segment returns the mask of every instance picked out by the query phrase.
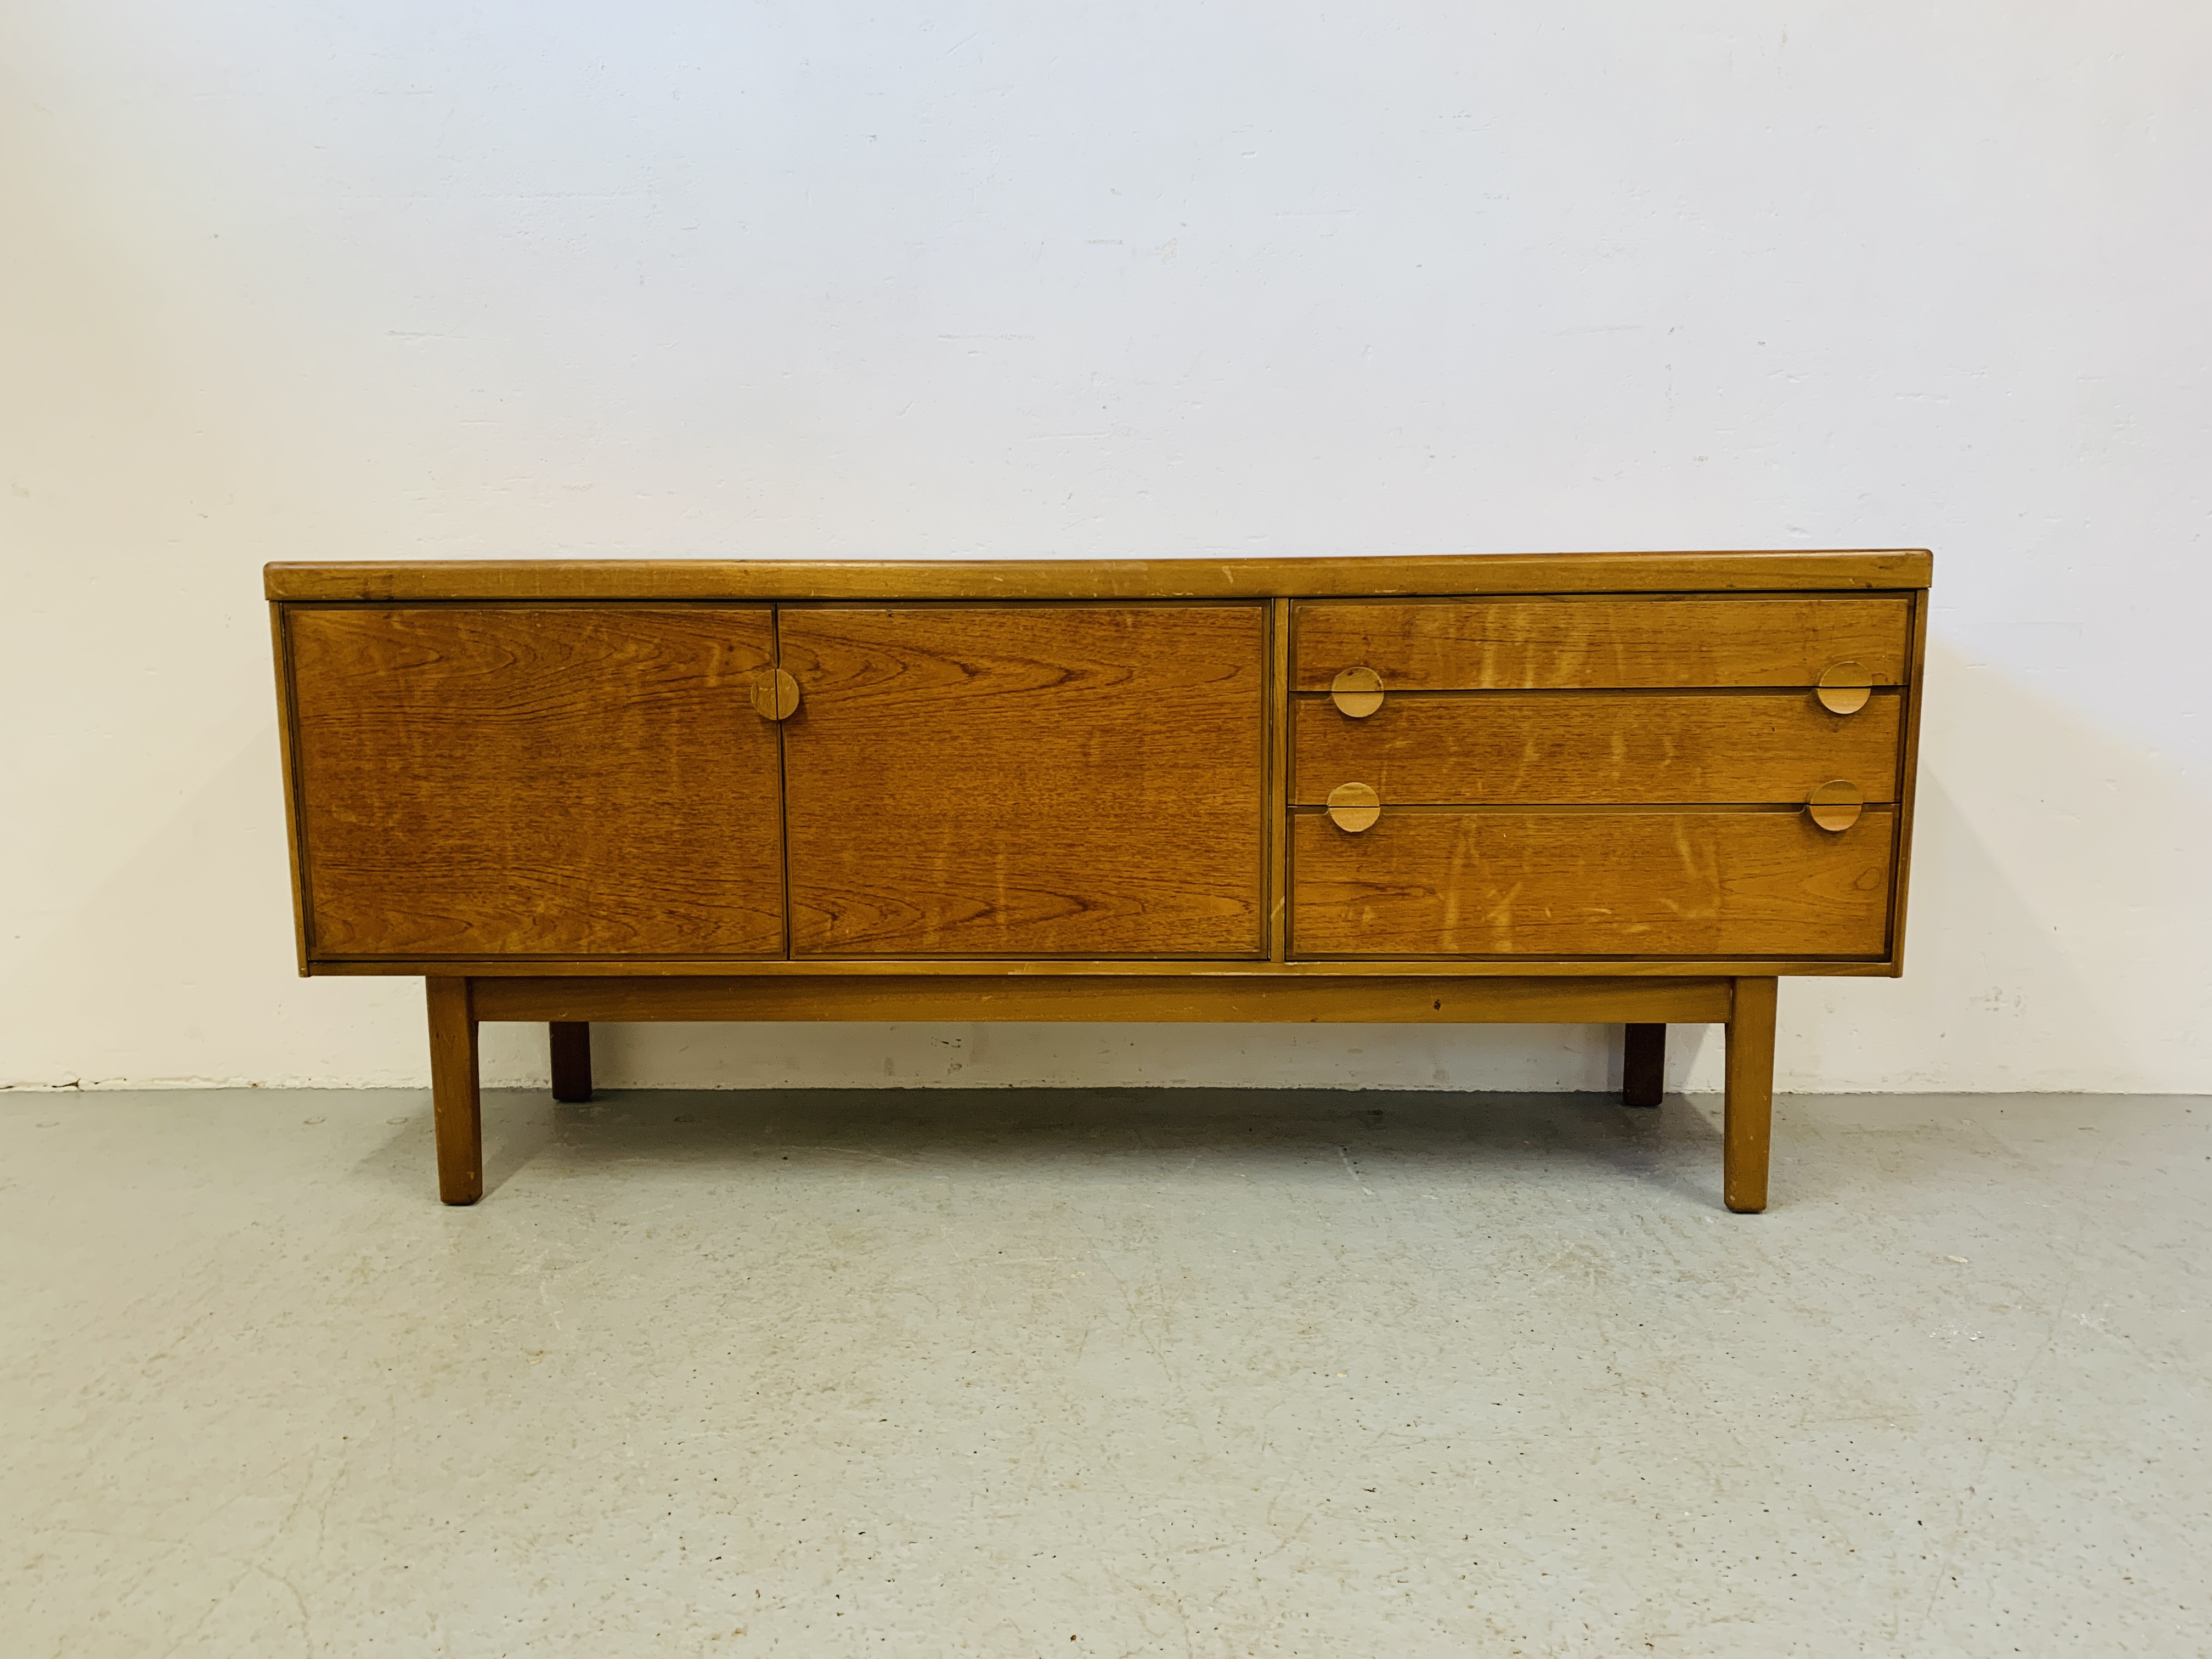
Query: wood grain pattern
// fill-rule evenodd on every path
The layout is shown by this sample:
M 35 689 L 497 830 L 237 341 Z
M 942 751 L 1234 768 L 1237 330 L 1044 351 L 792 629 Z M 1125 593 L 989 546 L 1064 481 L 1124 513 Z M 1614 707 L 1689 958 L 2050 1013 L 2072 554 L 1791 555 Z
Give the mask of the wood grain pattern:
M 789 978 L 506 978 L 475 983 L 477 1017 L 492 1021 L 680 1020 L 758 1021 L 900 1021 L 1377 1023 L 1598 1023 L 1626 1019 L 1681 1024 L 1717 1023 L 1729 1018 L 1731 981 L 1726 978 L 1447 978 L 1436 976 L 1350 981 L 1280 976 L 1081 977 L 977 973 L 957 975 L 825 976 L 809 982 Z
M 1909 605 L 1904 596 L 1797 598 L 1566 598 L 1395 603 L 1306 603 L 1295 608 L 1296 690 L 1325 692 L 1340 669 L 1358 664 L 1376 669 L 1389 691 L 1717 687 L 1812 687 L 1838 661 L 1856 660 L 1882 686 L 1902 683 L 1908 655 Z
M 1773 1066 L 1777 1018 L 1777 981 L 1772 977 L 1747 977 L 1735 981 L 1726 1034 L 1723 1146 L 1723 1198 L 1727 1209 L 1741 1213 L 1762 1212 L 1768 1202 Z
M 291 610 L 289 617 L 311 953 L 319 958 L 520 953 L 757 955 L 783 950 L 776 730 L 750 710 L 749 677 L 771 660 L 771 613 L 764 608 L 514 606 Z
M 1860 781 L 1871 802 L 1893 800 L 1899 767 L 1901 697 L 1884 693 L 1851 717 L 1830 714 L 1807 692 L 1717 695 L 1500 693 L 1400 695 L 1365 720 L 1346 720 L 1324 698 L 1293 698 L 1294 801 L 1304 805 L 1326 802 L 1330 788 L 1348 779 L 1372 782 L 1386 805 L 1478 803 L 1575 804 L 1775 804 L 1803 802 L 1813 787 L 1840 775 Z
M 783 725 L 794 956 L 1258 956 L 1265 951 L 1261 886 L 1265 794 L 1265 617 L 1259 605 L 786 609 L 780 620 L 781 661 L 805 690 L 800 710 Z
M 1841 835 L 1818 830 L 1799 812 L 1387 812 L 1373 830 L 1347 836 L 1316 813 L 1295 815 L 1291 937 L 1298 956 L 1539 955 L 1603 957 L 1626 955 L 1757 957 L 1829 955 L 1878 957 L 1885 952 L 1892 845 L 1889 812 L 1871 811 Z
M 823 600 L 841 601 L 1196 599 L 1346 595 L 1906 589 L 1926 586 L 1933 561 L 1926 550 L 1735 550 L 1109 561 L 892 561 L 544 560 L 270 562 L 264 570 L 269 599 L 381 603 L 449 600 Z
M 471 1003 L 470 981 L 463 976 L 434 976 L 425 979 L 436 1154 L 441 1200 L 449 1205 L 470 1205 L 481 1199 L 483 1186 L 482 1150 L 477 1022 Z

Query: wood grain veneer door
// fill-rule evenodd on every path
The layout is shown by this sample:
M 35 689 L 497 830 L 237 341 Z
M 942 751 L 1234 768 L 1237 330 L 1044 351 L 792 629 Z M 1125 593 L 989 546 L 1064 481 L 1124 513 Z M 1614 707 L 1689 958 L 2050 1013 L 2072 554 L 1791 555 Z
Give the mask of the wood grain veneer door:
M 612 957 L 779 956 L 784 952 L 778 735 L 747 701 L 752 675 L 773 664 L 773 617 L 768 606 L 491 605 L 289 609 L 285 623 L 295 723 L 295 782 L 312 959 L 500 955 Z
M 803 705 L 784 726 L 793 955 L 802 957 L 1164 957 L 1252 958 L 1262 953 L 1266 611 L 1261 605 L 1134 604 L 785 608 L 780 618 L 781 664 L 802 686 Z

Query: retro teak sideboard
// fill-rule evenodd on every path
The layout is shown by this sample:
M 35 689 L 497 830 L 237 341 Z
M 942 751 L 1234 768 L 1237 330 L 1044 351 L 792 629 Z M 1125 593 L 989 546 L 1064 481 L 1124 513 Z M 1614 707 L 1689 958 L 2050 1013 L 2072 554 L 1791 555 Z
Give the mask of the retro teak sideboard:
M 1765 1205 L 1777 976 L 1898 974 L 1901 960 L 1929 554 L 1902 550 L 1037 562 L 547 562 L 285 563 L 269 565 L 301 972 L 426 977 L 441 1194 L 459 1205 L 482 1195 L 476 1030 L 483 1020 L 547 1023 L 557 1098 L 588 1098 L 591 1021 L 684 1019 L 1606 1022 L 1625 1025 L 1624 1099 L 1656 1105 L 1668 1023 L 1726 1024 L 1723 1200 L 1739 1212 Z

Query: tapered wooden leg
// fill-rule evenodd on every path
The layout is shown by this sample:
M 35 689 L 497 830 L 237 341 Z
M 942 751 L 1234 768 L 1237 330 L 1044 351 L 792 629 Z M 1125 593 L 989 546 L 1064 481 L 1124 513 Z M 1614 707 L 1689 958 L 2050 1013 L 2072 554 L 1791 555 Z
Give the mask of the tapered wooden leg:
M 1732 1212 L 1754 1213 L 1766 1207 L 1767 1198 L 1778 981 L 1769 977 L 1735 979 L 1731 1014 L 1726 1034 L 1723 1200 Z
M 469 1205 L 481 1199 L 483 1188 L 477 1024 L 472 1012 L 470 982 L 465 977 L 433 976 L 426 979 L 435 1131 L 441 1197 L 448 1205 Z
M 1622 1104 L 1632 1107 L 1658 1107 L 1662 1097 L 1666 1030 L 1664 1024 L 1631 1024 L 1625 1026 Z
M 591 1060 L 589 1024 L 581 1022 L 553 1022 L 549 1024 L 552 1096 L 556 1102 L 573 1103 L 590 1102 L 593 1092 Z

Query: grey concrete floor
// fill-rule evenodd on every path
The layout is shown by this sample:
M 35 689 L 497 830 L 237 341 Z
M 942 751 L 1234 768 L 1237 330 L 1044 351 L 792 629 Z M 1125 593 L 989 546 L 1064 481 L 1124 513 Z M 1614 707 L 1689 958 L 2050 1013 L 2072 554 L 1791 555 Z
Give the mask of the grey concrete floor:
M 2071 1097 L 1790 1098 L 1778 1104 L 1774 1210 L 1753 1218 L 1720 1211 L 1717 1103 L 1673 1099 L 1653 1113 L 1585 1097 L 1159 1092 L 623 1093 L 583 1108 L 509 1093 L 488 1102 L 489 1197 L 473 1211 L 434 1203 L 427 1097 L 415 1091 L 12 1096 L 0 1101 L 0 1594 L 11 1656 L 324 1655 L 2201 1655 L 2212 1651 L 2212 1384 L 2206 1279 L 2212 1102 Z

